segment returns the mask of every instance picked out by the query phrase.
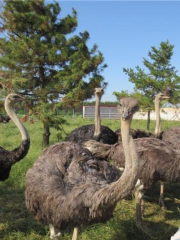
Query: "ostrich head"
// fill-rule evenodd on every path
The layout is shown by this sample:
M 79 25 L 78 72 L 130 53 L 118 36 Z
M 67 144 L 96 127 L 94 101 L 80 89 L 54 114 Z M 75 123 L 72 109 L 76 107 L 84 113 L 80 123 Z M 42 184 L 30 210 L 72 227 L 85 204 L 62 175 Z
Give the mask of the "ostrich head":
M 121 116 L 121 119 L 124 121 L 131 119 L 134 113 L 139 110 L 139 102 L 135 99 L 131 97 L 122 97 L 121 99 L 120 97 L 119 104 Z
M 90 140 L 86 142 L 83 145 L 84 147 L 90 151 L 95 158 L 100 159 L 105 159 L 108 155 L 111 148 L 111 145 L 107 144 L 100 143 L 94 140 Z
M 6 98 L 6 103 L 9 104 L 13 105 L 18 102 L 23 101 L 25 98 L 17 94 L 9 94 Z
M 101 97 L 104 92 L 103 88 L 95 88 L 95 95 L 99 95 Z
M 155 99 L 159 100 L 159 102 L 163 100 L 164 99 L 169 99 L 168 92 L 166 91 L 162 92 L 164 93 L 161 92 L 156 95 Z

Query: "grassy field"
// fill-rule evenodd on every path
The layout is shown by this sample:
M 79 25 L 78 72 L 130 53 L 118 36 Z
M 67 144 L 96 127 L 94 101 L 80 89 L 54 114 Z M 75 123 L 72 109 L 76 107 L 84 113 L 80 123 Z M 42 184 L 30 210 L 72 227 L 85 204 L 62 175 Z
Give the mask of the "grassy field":
M 165 186 L 165 203 L 167 207 L 167 210 L 162 210 L 158 205 L 159 189 L 159 185 L 155 186 L 147 192 L 147 196 L 151 196 L 151 201 L 146 202 L 145 207 L 144 219 L 147 229 L 144 230 L 137 228 L 135 218 L 135 202 L 131 195 L 125 200 L 119 202 L 114 212 L 114 217 L 105 224 L 101 224 L 91 225 L 80 230 L 79 240 L 147 240 L 151 239 L 156 240 L 170 240 L 170 236 L 174 234 L 180 225 L 180 183 L 171 185 L 167 184 Z M 37 222 L 34 218 L 26 209 L 24 200 L 25 180 L 25 175 L 27 171 L 41 153 L 43 149 L 41 142 L 42 142 L 42 133 L 43 129 L 41 123 L 37 122 L 31 124 L 26 122 L 25 125 L 31 137 L 31 146 L 28 155 L 20 162 L 13 166 L 9 179 L 4 182 L 0 182 L 0 239 L 7 240 L 32 240 L 49 239 L 48 227 Z M 11 150 L 18 146 L 21 141 L 21 137 L 17 129 L 11 121 L 7 125 L 0 124 L 0 146 L 5 148 Z M 84 124 L 94 123 L 94 120 L 84 120 L 80 118 L 67 119 L 69 125 L 64 125 L 64 130 L 68 133 L 75 128 Z M 113 130 L 117 130 L 120 126 L 119 120 L 102 120 L 102 124 L 108 126 Z M 132 128 L 137 128 L 146 130 L 146 121 L 140 120 L 133 120 L 132 124 Z M 175 125 L 180 125 L 180 122 L 172 122 L 162 121 L 162 128 L 163 130 Z M 52 129 L 52 133 L 50 139 L 51 144 L 58 141 L 59 132 Z M 72 228 L 63 233 L 62 240 L 70 240 L 72 235 Z M 154 121 L 152 121 L 150 131 L 153 132 L 155 125 Z M 63 134 L 61 138 L 65 138 L 65 134 Z

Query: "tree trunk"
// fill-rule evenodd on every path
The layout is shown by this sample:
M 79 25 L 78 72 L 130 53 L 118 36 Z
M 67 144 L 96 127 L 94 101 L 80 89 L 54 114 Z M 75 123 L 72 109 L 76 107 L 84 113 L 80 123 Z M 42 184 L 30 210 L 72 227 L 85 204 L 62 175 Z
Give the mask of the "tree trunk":
M 147 129 L 149 132 L 150 124 L 150 110 L 148 110 L 147 121 Z
M 43 146 L 44 147 L 45 147 L 49 145 L 49 139 L 51 132 L 50 134 L 50 130 L 48 126 L 44 125 L 43 139 L 43 144 L 42 142 Z

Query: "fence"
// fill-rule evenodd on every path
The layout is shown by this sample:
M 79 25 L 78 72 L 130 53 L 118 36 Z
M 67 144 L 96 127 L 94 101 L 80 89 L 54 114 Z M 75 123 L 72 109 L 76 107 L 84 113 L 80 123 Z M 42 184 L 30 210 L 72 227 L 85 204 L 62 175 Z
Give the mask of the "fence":
M 161 108 L 160 113 L 160 115 L 161 119 L 175 121 L 179 121 L 180 119 L 180 108 L 174 108 L 170 107 L 172 108 Z M 145 119 L 146 121 L 147 117 L 147 112 L 139 112 L 135 113 L 133 118 L 136 119 Z M 156 115 L 154 111 L 153 110 L 150 114 L 151 121 L 152 120 L 156 120 Z
M 162 108 L 160 112 L 161 119 L 167 120 L 178 121 L 180 120 L 180 108 Z M 100 116 L 101 118 L 112 119 L 120 119 L 120 114 L 117 107 L 100 107 Z M 95 116 L 95 107 L 93 106 L 83 106 L 83 118 L 94 118 Z M 135 112 L 133 119 L 142 119 L 147 120 L 147 112 L 137 112 L 136 114 Z M 156 120 L 156 116 L 154 111 L 152 111 L 150 115 L 151 120 Z
M 100 107 L 100 116 L 101 118 L 112 119 L 120 119 L 120 113 L 118 111 L 117 107 Z M 95 116 L 95 107 L 93 106 L 83 106 L 83 118 L 94 118 Z

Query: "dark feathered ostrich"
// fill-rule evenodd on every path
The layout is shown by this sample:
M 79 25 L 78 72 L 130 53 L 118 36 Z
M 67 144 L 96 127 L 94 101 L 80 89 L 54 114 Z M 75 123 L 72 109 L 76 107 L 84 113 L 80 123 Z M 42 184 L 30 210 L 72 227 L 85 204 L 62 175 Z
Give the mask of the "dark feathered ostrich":
M 134 147 L 134 143 L 129 131 L 131 120 L 134 113 L 139 107 L 137 100 L 130 98 L 124 98 L 121 100 L 122 116 L 121 126 L 122 132 L 122 142 L 124 149 L 126 159 L 124 172 L 120 178 L 119 171 L 114 167 L 103 161 L 97 161 L 88 150 L 83 148 L 77 144 L 69 142 L 57 143 L 46 149 L 34 164 L 32 168 L 27 171 L 26 178 L 26 189 L 25 191 L 26 205 L 29 211 L 34 214 L 37 220 L 50 224 L 51 239 L 60 237 L 60 230 L 64 229 L 68 226 L 75 227 L 73 240 L 77 239 L 77 227 L 87 224 L 108 220 L 111 216 L 117 202 L 122 199 L 130 193 L 136 184 L 138 177 L 138 160 L 136 151 Z
M 0 123 L 4 123 L 5 124 L 9 122 L 10 121 L 10 117 L 6 115 L 4 116 L 0 116 Z
M 75 129 L 68 135 L 67 140 L 70 141 L 78 143 L 80 143 L 80 144 L 91 139 L 93 139 L 97 141 L 105 143 L 112 144 L 116 143 L 118 141 L 118 137 L 116 133 L 114 133 L 111 129 L 106 126 L 101 125 L 100 112 L 100 103 L 101 97 L 103 93 L 103 89 L 101 88 L 96 88 L 95 91 L 96 100 L 95 107 L 95 125 L 93 124 L 85 125 L 81 127 Z
M 5 150 L 4 148 L 0 147 L 0 181 L 2 181 L 6 180 L 9 176 L 9 175 L 12 165 L 24 158 L 28 152 L 30 144 L 30 139 L 27 131 L 15 113 L 13 109 L 14 104 L 17 102 L 23 101 L 25 99 L 24 98 L 16 94 L 10 94 L 6 97 L 5 102 L 5 109 L 7 113 L 11 119 L 15 124 L 18 128 L 20 132 L 22 137 L 22 141 L 20 146 L 17 148 L 11 151 Z
M 148 138 L 140 138 L 134 140 L 136 149 L 138 154 L 140 168 L 140 172 L 139 179 L 143 185 L 143 189 L 147 189 L 149 188 L 158 181 L 169 182 L 169 183 L 176 182 L 180 181 L 180 154 L 178 154 L 176 150 L 164 142 L 158 139 Z M 124 155 L 124 151 L 121 142 L 113 145 L 104 144 L 92 140 L 83 144 L 89 150 L 90 150 L 94 157 L 101 159 L 110 159 L 113 161 L 113 165 L 119 168 L 121 167 L 124 168 L 125 159 Z M 142 197 L 140 193 L 137 200 L 137 220 L 141 223 L 140 204 Z

